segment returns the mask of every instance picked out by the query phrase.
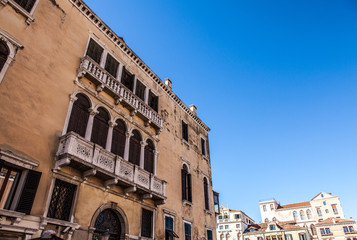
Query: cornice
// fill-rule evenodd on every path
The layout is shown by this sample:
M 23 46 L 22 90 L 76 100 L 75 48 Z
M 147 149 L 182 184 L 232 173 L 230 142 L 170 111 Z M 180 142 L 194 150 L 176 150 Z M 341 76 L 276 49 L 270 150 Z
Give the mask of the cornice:
M 208 133 L 211 129 L 199 118 L 191 111 L 189 107 L 185 105 L 179 97 L 155 74 L 149 66 L 145 64 L 143 60 L 135 54 L 133 50 L 126 44 L 122 37 L 119 36 L 108 26 L 81 0 L 68 0 L 85 16 L 105 35 L 127 56 L 138 66 L 138 68 L 145 72 L 147 76 L 148 76 L 161 87 L 171 99 L 173 99 L 188 115 L 201 127 Z

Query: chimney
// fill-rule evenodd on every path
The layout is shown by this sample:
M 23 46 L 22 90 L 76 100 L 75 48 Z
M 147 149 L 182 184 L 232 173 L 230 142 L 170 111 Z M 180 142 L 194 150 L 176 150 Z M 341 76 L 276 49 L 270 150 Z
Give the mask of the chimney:
M 197 115 L 197 107 L 193 104 L 191 104 L 190 107 L 191 111 L 195 114 L 193 115 Z
M 172 86 L 172 82 L 169 78 L 165 78 L 165 83 L 171 90 Z

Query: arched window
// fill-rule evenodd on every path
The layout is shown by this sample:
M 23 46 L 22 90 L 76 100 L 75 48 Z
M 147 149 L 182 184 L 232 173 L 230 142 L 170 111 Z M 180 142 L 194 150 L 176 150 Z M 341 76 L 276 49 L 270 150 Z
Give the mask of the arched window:
M 314 224 L 311 224 L 310 227 L 312 235 L 316 235 L 316 229 Z
M 139 166 L 140 164 L 141 145 L 140 143 L 141 141 L 141 137 L 140 133 L 136 130 L 133 130 L 132 135 L 130 139 L 129 152 L 129 162 Z
M 298 215 L 296 211 L 294 211 L 293 214 L 294 220 L 298 220 Z
M 109 126 L 109 122 L 110 118 L 108 113 L 104 108 L 100 107 L 99 109 L 98 107 L 98 113 L 95 115 L 93 123 L 92 135 L 91 136 L 91 141 L 103 147 L 104 148 L 106 147 L 106 143 Z
M 266 223 L 270 221 L 269 220 L 268 218 L 265 218 L 265 221 Z
M 67 130 L 67 133 L 71 131 L 72 131 L 78 134 L 83 137 L 85 136 L 86 129 L 88 121 L 89 115 L 89 108 L 91 107 L 90 103 L 85 95 L 81 94 L 76 94 L 77 99 L 73 104 Z
M 91 239 L 95 240 L 102 239 L 103 235 L 109 234 L 109 238 L 107 239 L 114 240 L 120 240 L 120 237 L 122 232 L 120 220 L 117 214 L 113 210 L 109 209 L 105 209 L 97 216 L 94 227 L 95 227 L 95 230 L 93 234 L 93 238 Z
M 9 50 L 5 42 L 4 42 L 0 40 L 0 71 L 1 71 L 6 62 L 9 55 Z
M 307 218 L 310 219 L 312 218 L 312 215 L 310 210 L 308 209 L 306 212 Z
M 126 140 L 126 127 L 123 121 L 117 119 L 116 124 L 118 124 L 114 127 L 113 131 L 112 144 L 111 148 L 111 152 L 122 157 L 124 157 L 124 152 Z
M 303 210 L 300 211 L 300 216 L 301 220 L 305 220 L 305 214 Z
M 209 210 L 209 198 L 208 183 L 207 178 L 204 178 L 203 183 L 204 193 L 204 197 L 205 209 L 208 210 Z
M 154 145 L 152 141 L 148 139 L 147 141 L 147 145 L 145 146 L 144 153 L 144 169 L 149 172 L 152 173 L 154 173 L 154 153 L 155 149 Z
M 182 199 L 185 200 L 192 202 L 192 184 L 191 175 L 188 171 L 188 169 L 186 165 L 184 164 L 182 169 L 181 170 L 182 189 Z
M 276 221 L 276 219 L 277 218 L 273 217 L 272 221 Z

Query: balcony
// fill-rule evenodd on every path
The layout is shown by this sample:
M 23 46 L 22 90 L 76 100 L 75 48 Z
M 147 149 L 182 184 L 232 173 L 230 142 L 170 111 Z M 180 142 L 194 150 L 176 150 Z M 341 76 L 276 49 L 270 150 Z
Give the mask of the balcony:
M 136 114 L 145 121 L 146 126 L 150 124 L 158 131 L 160 131 L 162 127 L 162 119 L 160 115 L 143 101 L 127 88 L 119 81 L 112 76 L 105 70 L 89 57 L 87 56 L 81 59 L 80 66 L 78 70 L 79 76 L 86 76 L 90 80 L 94 82 L 97 86 L 97 91 L 103 90 L 116 99 L 116 103 L 121 103 L 122 105 L 130 110 L 132 114 Z
M 349 231 L 344 233 L 347 235 L 352 234 L 357 234 L 357 231 Z
M 333 233 L 329 232 L 331 233 L 321 233 L 321 236 L 333 236 Z
M 55 167 L 59 169 L 63 166 L 68 165 L 76 169 L 82 173 L 83 178 L 87 178 L 95 175 L 97 177 L 103 180 L 104 183 L 104 187 L 109 187 L 112 185 L 118 185 L 124 188 L 124 193 L 136 192 L 144 199 L 152 198 L 155 202 L 155 204 L 163 204 L 166 198 L 165 193 L 166 181 L 160 179 L 148 172 L 112 153 L 104 149 L 100 146 L 84 139 L 76 133 L 70 132 L 60 138 L 60 142 L 56 157 L 56 163 Z

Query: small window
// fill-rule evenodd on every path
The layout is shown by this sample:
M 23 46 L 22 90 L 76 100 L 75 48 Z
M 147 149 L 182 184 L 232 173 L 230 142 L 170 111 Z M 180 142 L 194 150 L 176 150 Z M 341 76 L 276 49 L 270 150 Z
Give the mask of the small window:
M 191 240 L 191 225 L 190 223 L 186 223 L 185 221 L 184 225 L 185 239 L 186 240 Z
M 30 13 L 36 1 L 37 0 L 14 0 L 16 3 L 28 12 Z
M 173 240 L 174 238 L 178 238 L 178 236 L 174 231 L 174 229 L 173 218 L 169 216 L 165 216 L 165 240 Z
M 153 93 L 152 92 L 150 89 L 149 92 L 148 104 L 154 111 L 158 112 L 158 96 L 157 96 Z
M 206 210 L 210 210 L 209 203 L 209 196 L 208 183 L 207 178 L 204 178 L 203 182 L 204 194 L 204 200 L 205 208 Z
M 186 200 L 187 201 L 192 202 L 192 182 L 191 175 L 188 171 L 188 167 L 184 164 L 182 170 L 181 168 L 182 192 L 182 200 Z
M 121 80 L 122 84 L 126 87 L 131 91 L 133 91 L 133 88 L 135 75 L 131 74 L 128 70 L 127 71 L 123 65 L 123 68 Z
M 152 173 L 154 173 L 154 167 L 155 151 L 155 147 L 153 143 L 149 138 L 146 142 L 147 144 L 144 149 L 144 169 L 149 172 Z
M 183 120 L 182 122 L 182 139 L 183 139 L 188 142 L 188 127 L 187 122 L 186 124 Z
M 274 205 L 272 204 L 270 204 L 270 208 L 272 212 L 274 209 Z
M 67 129 L 67 133 L 72 131 L 80 135 L 80 136 L 85 137 L 86 129 L 89 117 L 89 113 L 90 103 L 85 95 L 81 94 L 76 94 L 77 99 L 73 104 L 69 121 Z
M 331 205 L 333 210 L 333 212 L 336 216 L 338 213 L 337 206 L 338 205 L 335 204 Z
M 100 64 L 101 59 L 103 51 L 103 48 L 92 39 L 90 39 L 90 40 L 87 51 L 86 55 L 93 59 L 96 63 Z
M 326 234 L 330 234 L 331 233 L 329 228 L 325 228 L 325 230 Z
M 270 221 L 269 220 L 268 218 L 265 218 L 265 221 L 266 223 Z
M 286 240 L 293 240 L 292 235 L 290 234 L 286 234 L 285 237 Z
M 145 90 L 146 88 L 144 84 L 142 84 L 138 79 L 136 83 L 136 88 L 135 93 L 140 99 L 144 101 L 145 97 Z
M 299 233 L 299 239 L 302 240 L 307 240 L 306 234 L 304 233 Z
M 77 186 L 58 179 L 56 179 L 55 182 L 49 207 L 47 217 L 61 220 L 68 221 L 70 220 L 70 216 L 73 205 L 75 193 L 77 188 Z
M 329 211 L 328 208 L 327 210 L 326 208 L 325 211 L 328 215 Z
M 213 240 L 212 230 L 207 230 L 207 240 Z
M 322 199 L 324 196 L 324 194 L 321 194 Z
M 348 233 L 349 231 L 347 226 L 344 226 L 343 229 L 345 233 Z
M 354 230 L 353 226 L 350 226 L 348 227 L 350 232 L 354 232 Z
M 206 156 L 206 143 L 205 139 L 201 138 L 201 154 L 204 156 Z
M 223 225 L 220 225 L 219 229 L 220 228 L 221 231 L 223 229 Z
M 256 230 L 254 229 L 250 229 L 249 232 L 254 232 Z
M 105 109 L 101 107 L 99 108 L 98 109 L 98 114 L 96 114 L 93 121 L 93 125 L 91 137 L 91 142 L 95 143 L 103 147 L 104 148 L 106 148 L 107 137 L 109 128 L 109 123 L 110 117 L 106 109 Z
M 140 164 L 141 146 L 141 144 L 142 138 L 140 134 L 137 130 L 133 130 L 132 132 L 132 136 L 130 137 L 129 146 L 129 162 L 139 166 Z
M 142 213 L 141 230 L 141 236 L 144 237 L 151 238 L 152 236 L 153 218 L 153 212 L 149 210 L 143 209 L 142 208 Z
M 296 211 L 293 212 L 293 217 L 295 221 L 298 220 L 298 215 Z
M 263 205 L 263 211 L 266 212 L 267 211 L 266 206 L 267 205 Z
M 274 225 L 269 225 L 269 229 L 272 230 L 276 230 L 276 226 Z
M 312 217 L 312 214 L 310 210 L 308 209 L 306 212 L 308 220 L 309 219 L 313 218 Z
M 229 227 L 229 225 L 225 225 L 225 229 L 228 229 Z
M 320 208 L 317 208 L 318 217 L 319 215 L 321 217 L 322 216 L 322 212 Z
M 223 218 L 221 214 L 220 216 L 219 214 L 218 219 L 222 219 Z
M 105 66 L 105 70 L 108 72 L 115 78 L 117 77 L 117 72 L 119 64 L 119 62 L 112 57 L 112 56 L 108 54 L 106 60 Z
M 240 214 L 235 214 L 235 219 L 240 219 Z
M 240 224 L 236 224 L 236 228 L 240 228 Z
M 324 200 L 323 205 L 326 205 L 326 201 L 325 202 Z
M 272 221 L 276 221 L 276 217 L 273 217 Z
M 301 220 L 305 220 L 305 214 L 303 210 L 301 210 L 300 213 L 300 218 Z

